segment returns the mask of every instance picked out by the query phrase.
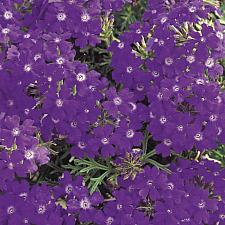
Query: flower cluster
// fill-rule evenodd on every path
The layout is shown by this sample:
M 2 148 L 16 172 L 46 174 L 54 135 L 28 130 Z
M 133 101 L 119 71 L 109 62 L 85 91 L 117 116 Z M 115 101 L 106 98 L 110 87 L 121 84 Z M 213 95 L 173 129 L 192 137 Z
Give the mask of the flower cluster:
M 7 183 L 6 188 L 6 192 L 0 196 L 1 201 L 0 208 L 2 213 L 1 220 L 1 224 L 62 224 L 71 225 L 77 223 L 92 222 L 100 225 L 119 224 L 132 225 L 139 224 L 143 225 L 152 224 L 172 224 L 215 224 L 219 222 L 223 225 L 225 218 L 224 209 L 225 205 L 224 178 L 224 172 L 218 164 L 205 161 L 200 163 L 181 160 L 176 164 L 171 167 L 173 174 L 169 175 L 155 168 L 145 167 L 144 172 L 139 174 L 135 180 L 124 180 L 119 177 L 118 188 L 114 189 L 110 195 L 104 199 L 102 195 L 97 191 L 90 196 L 87 189 L 84 185 L 83 179 L 79 176 L 74 180 L 68 173 L 64 173 L 57 186 L 52 188 L 45 185 L 29 187 L 28 182 L 18 182 L 12 181 Z
M 56 204 L 54 196 L 51 188 L 45 185 L 40 186 L 36 185 L 30 187 L 29 183 L 24 181 L 20 182 L 12 181 L 7 183 L 6 187 L 6 191 L 0 195 L 0 206 L 1 214 L 0 221 L 2 225 L 11 224 L 9 225 L 18 224 L 36 224 L 41 225 L 48 224 L 52 225 L 55 224 L 60 225 L 64 224 L 69 225 L 75 225 L 75 219 L 68 215 L 64 209 L 60 206 Z
M 16 176 L 26 177 L 28 173 L 33 173 L 37 171 L 39 166 L 48 163 L 50 159 L 49 156 L 49 150 L 45 147 L 39 144 L 39 140 L 33 135 L 37 128 L 33 125 L 33 121 L 29 119 L 25 119 L 22 123 L 19 116 L 13 115 L 15 116 L 8 116 L 1 118 L 0 133 L 1 146 L 0 157 L 0 166 L 1 170 L 0 179 L 1 177 L 0 185 L 0 189 L 5 189 L 7 181 L 13 181 Z
M 224 171 L 219 164 L 205 159 L 209 150 L 215 149 L 220 144 L 225 144 L 225 95 L 218 80 L 223 74 L 222 60 L 225 56 L 224 26 L 219 23 L 220 9 L 204 0 L 179 0 L 175 1 L 159 0 L 40 0 L 2 0 L 0 4 L 0 224 L 5 225 L 29 224 L 34 225 L 89 225 L 93 224 L 104 225 L 159 225 L 205 224 L 212 225 L 223 224 L 225 220 L 225 211 Z M 117 24 L 119 16 L 126 20 L 127 15 L 131 17 L 126 31 Z M 136 9 L 141 5 L 139 14 L 135 17 L 131 7 Z M 179 156 L 185 157 L 193 160 L 180 160 Z
M 216 222 L 221 222 L 218 224 L 223 224 L 225 219 L 224 208 L 224 170 L 221 170 L 219 165 L 215 163 L 201 162 L 199 167 L 199 163 L 180 160 L 177 164 L 172 166 L 173 174 L 169 175 L 159 171 L 155 168 L 145 167 L 144 172 L 139 174 L 134 181 L 130 180 L 125 181 L 121 179 L 119 183 L 119 189 L 114 191 L 111 200 L 108 201 L 103 211 L 107 221 L 111 220 L 111 223 L 107 222 L 104 224 L 139 224 L 143 225 L 152 224 L 156 225 L 160 224 L 165 225 L 169 224 L 173 225 L 178 224 L 216 224 Z
M 217 77 L 223 74 L 223 67 L 219 64 L 219 60 L 224 56 L 224 39 L 223 28 L 217 20 L 213 26 L 206 23 L 206 19 L 209 15 L 209 12 L 215 11 L 214 8 L 200 1 L 179 1 L 168 6 L 164 1 L 149 1 L 148 7 L 143 17 L 143 23 L 137 23 L 130 26 L 130 30 L 121 35 L 119 43 L 115 42 L 111 45 L 110 50 L 113 54 L 111 66 L 113 67 L 113 77 L 116 81 L 132 91 L 136 99 L 136 102 L 144 103 L 146 107 L 142 114 L 143 122 L 149 122 L 148 128 L 155 141 L 161 142 L 157 147 L 157 151 L 165 156 L 169 155 L 172 150 L 178 153 L 185 150 L 189 150 L 194 147 L 200 150 L 216 148 L 217 142 L 224 143 L 224 127 L 223 122 L 225 113 L 224 108 L 224 94 L 219 86 L 215 81 Z

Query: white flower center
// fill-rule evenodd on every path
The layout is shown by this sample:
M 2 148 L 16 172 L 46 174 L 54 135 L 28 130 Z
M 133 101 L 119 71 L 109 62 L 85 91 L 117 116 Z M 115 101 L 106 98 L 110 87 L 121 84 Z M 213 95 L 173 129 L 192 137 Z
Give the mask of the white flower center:
M 65 61 L 66 60 L 62 57 L 60 57 L 56 59 L 56 62 L 58 65 L 62 65 Z
M 28 33 L 23 36 L 25 39 L 29 39 L 31 35 Z
M 189 56 L 188 56 L 186 60 L 191 64 L 191 63 L 195 62 L 195 56 L 191 55 Z
M 42 58 L 42 55 L 39 53 L 34 56 L 34 60 L 37 61 L 37 60 Z
M 212 123 L 213 122 L 217 121 L 218 117 L 216 114 L 211 114 L 213 115 L 210 115 L 209 119 Z
M 84 22 L 88 22 L 90 19 L 90 15 L 85 12 L 85 14 L 84 12 L 81 16 L 81 20 Z
M 215 63 L 214 64 L 214 59 L 212 58 L 208 58 L 205 63 L 205 66 L 209 68 L 212 68 L 213 67 Z
M 90 209 L 91 205 L 90 200 L 89 202 L 88 198 L 84 197 L 86 198 L 81 199 L 80 203 L 80 207 L 85 210 Z
M 26 64 L 24 67 L 24 71 L 26 72 L 30 72 L 31 70 L 32 69 L 30 64 Z
M 183 131 L 183 125 L 178 125 L 177 128 L 178 131 Z
M 197 79 L 196 82 L 196 84 L 201 85 L 202 85 L 206 82 L 202 79 Z
M 141 32 L 141 29 L 137 29 L 136 32 L 138 34 L 142 33 Z
M 144 86 L 140 84 L 137 84 L 136 89 L 136 90 L 141 92 L 142 91 L 144 90 Z
M 131 111 L 135 111 L 137 109 L 137 105 L 135 103 L 131 102 L 129 102 L 129 104 L 132 108 L 131 107 Z
M 54 40 L 55 43 L 60 43 L 61 39 L 58 37 L 57 36 Z
M 61 99 L 56 99 L 56 103 L 55 101 L 57 107 L 62 107 L 63 105 L 63 100 Z
M 24 221 L 25 224 L 28 224 L 29 222 L 29 220 L 25 218 Z
M 219 171 L 213 173 L 214 176 L 219 176 L 221 174 L 218 172 Z
M 109 139 L 108 138 L 105 138 L 101 139 L 102 144 L 107 145 L 105 144 L 109 144 Z
M 60 119 L 56 119 L 52 118 L 52 122 L 56 124 L 59 123 Z
M 206 207 L 206 202 L 203 200 L 201 200 L 198 204 L 198 206 L 201 210 L 202 209 Z
M 203 139 L 203 135 L 201 133 L 197 133 L 194 137 L 195 140 L 197 141 L 201 141 Z
M 160 73 L 159 75 L 159 72 L 155 71 L 152 71 L 153 78 L 154 77 L 159 77 Z
M 28 193 L 24 192 L 22 193 L 20 193 L 19 196 L 20 197 L 24 199 L 25 201 L 28 195 Z
M 129 73 L 132 73 L 133 69 L 133 67 L 132 66 L 128 66 L 126 70 L 128 74 Z
M 164 145 L 168 146 L 168 147 L 172 145 L 172 141 L 169 139 L 164 139 L 163 144 L 164 142 Z
M 163 99 L 163 95 L 160 91 L 157 95 L 157 98 L 161 100 Z
M 167 188 L 170 190 L 173 190 L 174 188 L 174 184 L 171 182 L 167 184 Z
M 192 7 L 189 7 L 188 11 L 189 9 L 189 12 L 194 13 L 196 11 L 196 7 L 194 6 L 190 6 Z
M 161 23 L 162 24 L 166 22 L 168 18 L 166 17 L 162 17 L 160 21 Z
M 176 92 L 178 92 L 180 89 L 178 85 L 174 85 L 173 87 L 173 91 Z
M 113 100 L 114 104 L 117 105 L 121 105 L 122 103 L 122 99 L 119 97 L 115 97 Z
M 151 112 L 150 111 L 149 116 L 151 119 L 155 118 L 154 114 Z
M 24 157 L 29 160 L 33 159 L 35 155 L 35 153 L 31 150 L 26 150 L 24 153 Z
M 12 214 L 16 211 L 15 207 L 13 206 L 9 206 L 7 209 L 7 214 L 11 215 Z
M 12 134 L 14 137 L 19 136 L 21 131 L 20 130 L 18 127 L 15 127 L 14 129 L 13 127 Z
M 106 220 L 106 225 L 111 225 L 113 223 L 114 219 L 112 217 L 108 217 Z
M 9 106 L 13 106 L 14 105 L 14 101 L 10 99 L 10 100 L 7 101 L 8 105 Z
M 148 186 L 152 186 L 153 184 L 153 180 L 148 180 L 147 183 Z
M 76 128 L 77 126 L 77 122 L 76 121 L 72 121 L 70 124 L 72 128 Z
M 173 64 L 173 59 L 171 57 L 167 57 L 166 59 L 165 57 L 165 63 L 168 67 L 169 66 Z
M 190 194 L 186 193 L 185 196 L 186 198 L 190 197 Z
M 132 151 L 132 153 L 137 154 L 141 152 L 141 149 L 139 148 L 133 148 Z
M 119 47 L 117 48 L 123 49 L 124 47 L 124 42 L 120 42 L 117 46 Z
M 132 129 L 128 129 L 130 130 L 127 130 L 126 135 L 127 138 L 133 138 L 135 133 Z
M 66 17 L 67 17 L 65 13 L 61 12 L 57 14 L 57 17 L 58 21 L 65 21 Z
M 30 111 L 27 107 L 25 110 L 24 108 L 24 112 L 27 116 L 28 115 Z
M 222 32 L 218 31 L 217 30 L 216 35 L 220 40 L 223 40 L 224 36 Z
M 164 46 L 165 43 L 164 40 L 159 40 L 158 43 L 159 46 Z
M 84 149 L 87 145 L 83 142 L 78 142 L 78 146 L 80 149 Z
M 13 170 L 14 169 L 14 165 L 11 161 L 8 165 L 8 169 Z
M 7 20 L 9 20 L 13 18 L 13 13 L 10 11 L 5 11 L 4 14 L 4 18 Z
M 185 219 L 181 219 L 181 222 L 190 222 L 190 218 L 183 218 Z
M 96 89 L 96 87 L 92 85 L 91 84 L 88 88 L 92 91 L 95 91 Z
M 225 219 L 225 214 L 220 214 L 219 217 L 222 221 L 223 220 Z
M 69 185 L 66 185 L 65 190 L 66 193 L 69 194 L 73 191 L 73 186 L 71 184 L 67 184 Z
M 215 99 L 219 102 L 217 103 L 221 103 L 222 102 L 222 98 L 219 96 L 218 95 Z
M 90 36 L 90 32 L 84 32 L 84 34 L 86 37 Z
M 39 205 L 38 210 L 38 214 L 44 214 L 46 211 L 46 209 L 45 205 Z
M 86 80 L 86 75 L 83 73 L 78 73 L 76 76 L 77 81 L 82 82 Z
M 8 28 L 4 28 L 0 31 L 4 34 L 8 34 L 10 31 L 10 29 Z
M 159 121 L 160 121 L 161 124 L 165 124 L 167 121 L 166 117 L 162 116 L 161 116 Z

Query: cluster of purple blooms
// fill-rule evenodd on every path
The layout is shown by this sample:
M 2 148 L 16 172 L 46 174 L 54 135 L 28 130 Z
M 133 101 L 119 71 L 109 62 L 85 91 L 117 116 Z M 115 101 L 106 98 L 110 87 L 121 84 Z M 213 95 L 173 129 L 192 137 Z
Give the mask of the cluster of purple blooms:
M 113 192 L 113 198 L 104 207 L 103 212 L 112 223 L 105 223 L 108 224 L 124 224 L 128 225 L 132 224 L 145 225 L 149 224 L 158 225 L 165 225 L 188 224 L 192 225 L 201 224 L 216 224 L 216 222 L 221 222 L 218 224 L 224 224 L 224 201 L 220 200 L 224 198 L 224 170 L 221 170 L 219 164 L 203 161 L 200 164 L 193 161 L 179 160 L 177 164 L 172 166 L 173 175 L 168 175 L 155 168 L 145 167 L 144 172 L 138 175 L 134 181 L 121 179 L 119 183 L 119 188 Z M 218 202 L 218 195 L 221 198 Z
M 119 36 L 119 41 L 113 41 L 108 49 L 112 53 L 111 66 L 113 70 L 112 75 L 115 85 L 105 76 L 76 60 L 76 50 L 89 46 L 94 47 L 101 42 L 102 18 L 121 9 L 125 3 L 132 4 L 131 0 L 3 0 L 0 5 L 0 224 L 5 225 L 29 224 L 42 225 L 69 225 L 89 223 L 103 225 L 135 225 L 218 224 L 225 224 L 225 210 L 224 173 L 219 164 L 205 160 L 200 162 L 179 160 L 171 165 L 172 175 L 147 166 L 133 179 L 125 180 L 119 176 L 117 186 L 106 185 L 107 192 L 90 194 L 81 176 L 73 177 L 65 172 L 55 187 L 28 183 L 29 177 L 37 172 L 41 166 L 50 162 L 51 154 L 46 144 L 58 139 L 63 139 L 72 146 L 70 154 L 78 158 L 89 157 L 116 160 L 122 158 L 135 147 L 141 147 L 144 139 L 144 133 L 149 132 L 153 141 L 157 143 L 156 152 L 164 157 L 172 154 L 194 149 L 202 152 L 216 148 L 218 144 L 225 144 L 225 96 L 216 80 L 224 72 L 219 60 L 225 57 L 224 27 L 217 21 L 210 25 L 207 22 L 211 13 L 219 10 L 201 0 L 182 0 L 178 1 L 150 0 L 141 21 L 130 25 L 130 29 Z
M 145 102 L 142 106 L 141 120 L 149 123 L 148 129 L 152 135 L 154 140 L 160 143 L 157 147 L 157 152 L 167 156 L 173 151 L 179 153 L 185 150 L 189 150 L 194 147 L 199 150 L 212 149 L 216 147 L 218 142 L 224 144 L 225 131 L 224 122 L 225 115 L 224 104 L 225 96 L 220 87 L 215 81 L 219 76 L 223 74 L 223 68 L 219 63 L 219 59 L 224 58 L 225 46 L 225 41 L 223 31 L 224 27 L 220 25 L 218 21 L 215 22 L 214 27 L 208 25 L 204 22 L 208 16 L 208 12 L 214 9 L 210 6 L 206 5 L 201 1 L 181 1 L 169 7 L 164 1 L 149 1 L 149 6 L 143 17 L 143 23 L 138 22 L 130 26 L 130 31 L 126 32 L 121 35 L 119 43 L 114 42 L 110 48 L 113 54 L 111 66 L 113 67 L 113 77 L 118 83 L 122 83 L 124 87 L 129 89 L 135 97 L 135 104 Z M 144 53 L 140 55 L 140 47 Z M 196 26 L 201 23 L 201 27 Z
M 120 224 L 127 225 L 177 225 L 188 224 L 192 225 L 203 224 L 224 224 L 225 218 L 225 206 L 224 202 L 225 196 L 224 186 L 225 182 L 224 179 L 225 171 L 221 169 L 219 164 L 208 161 L 194 162 L 196 161 L 179 160 L 176 165 L 171 166 L 173 173 L 169 175 L 155 168 L 145 167 L 144 172 L 139 174 L 135 180 L 125 180 L 120 176 L 118 180 L 118 187 L 112 189 L 110 194 L 106 193 L 106 197 L 95 191 L 91 196 L 86 188 L 82 177 L 77 176 L 74 180 L 69 173 L 65 172 L 59 181 L 58 186 L 52 187 L 45 185 L 40 186 L 36 185 L 31 186 L 25 181 L 8 181 L 5 186 L 5 190 L 0 196 L 0 222 L 4 225 L 26 224 L 51 225 L 67 225 L 82 224 L 86 222 L 102 225 Z

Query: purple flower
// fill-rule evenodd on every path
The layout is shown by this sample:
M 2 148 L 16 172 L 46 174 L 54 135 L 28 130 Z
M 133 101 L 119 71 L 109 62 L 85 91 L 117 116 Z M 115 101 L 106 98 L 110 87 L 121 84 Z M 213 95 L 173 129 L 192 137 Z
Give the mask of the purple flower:
M 118 128 L 117 128 L 112 136 L 112 139 L 113 143 L 117 143 L 116 144 L 122 151 L 123 152 L 127 151 L 131 151 L 133 146 L 140 146 L 143 139 L 143 134 L 137 130 L 141 128 L 139 123 L 137 124 L 136 125 L 135 121 L 131 121 L 129 125 L 128 122 L 124 120 L 123 119 L 120 123 Z
M 10 148 L 11 147 L 15 144 L 19 146 L 22 145 L 23 145 L 23 141 L 25 137 L 29 136 L 31 137 L 33 136 L 35 131 L 36 131 L 36 127 L 33 126 L 33 121 L 29 119 L 26 119 L 21 125 L 21 122 L 19 116 L 15 115 L 11 116 L 13 117 L 8 116 L 2 121 L 1 125 L 1 129 L 0 133 L 2 141 L 1 141 L 3 145 L 5 145 Z
M 96 212 L 97 214 L 97 206 L 102 203 L 103 199 L 100 193 L 96 192 L 91 195 L 89 195 L 86 188 L 81 186 L 82 187 L 75 187 L 77 191 L 73 192 L 74 196 L 74 197 L 68 200 L 67 204 L 68 212 L 73 213 L 79 213 L 79 220 L 82 222 L 89 222 L 94 220 L 94 216 Z
M 22 154 L 24 158 L 23 163 L 22 163 L 24 168 L 27 173 L 30 172 L 30 173 L 35 172 L 38 170 L 38 165 L 40 165 L 47 164 L 50 160 L 49 155 L 49 151 L 46 147 L 40 146 L 38 146 L 38 140 L 36 139 L 28 139 L 27 138 L 26 143 L 22 148 L 18 148 L 17 151 L 20 151 L 20 154 Z
M 115 117 L 120 113 L 124 115 L 128 115 L 130 111 L 130 108 L 129 103 L 132 102 L 132 94 L 131 92 L 130 94 L 128 89 L 123 89 L 118 93 L 117 93 L 115 88 L 110 88 L 110 89 L 106 91 L 107 102 L 106 100 L 103 104 L 103 105 L 104 108 L 107 112 Z
M 139 194 L 143 200 L 144 199 L 148 197 L 146 196 L 148 196 L 154 201 L 161 198 L 161 191 L 166 189 L 167 185 L 167 178 L 165 174 L 161 173 L 160 172 L 158 169 L 154 168 L 147 167 L 144 172 L 146 173 L 144 175 L 140 174 L 136 179 L 134 187 L 139 189 Z
M 112 139 L 113 131 L 113 127 L 109 125 L 105 125 L 104 127 L 98 127 L 95 129 L 94 130 L 94 135 L 92 139 L 90 141 L 91 147 L 92 145 L 92 150 L 96 151 L 97 153 L 101 148 L 101 154 L 103 157 L 112 156 L 116 154 L 116 150 L 111 139 Z
M 54 194 L 55 192 L 55 197 L 58 198 L 66 195 L 71 197 L 72 196 L 76 193 L 77 187 L 83 186 L 82 181 L 83 181 L 82 177 L 78 177 L 78 175 L 74 181 L 73 177 L 68 173 L 70 172 L 64 172 L 64 173 L 60 179 L 59 181 L 59 185 L 55 187 Z

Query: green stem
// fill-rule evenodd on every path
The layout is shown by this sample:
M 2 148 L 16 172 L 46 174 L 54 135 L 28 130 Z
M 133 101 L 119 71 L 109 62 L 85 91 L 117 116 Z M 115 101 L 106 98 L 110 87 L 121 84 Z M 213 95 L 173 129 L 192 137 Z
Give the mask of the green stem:
M 154 160 L 150 159 L 147 159 L 146 161 L 151 164 L 157 167 L 157 168 L 162 170 L 170 174 L 172 173 L 167 167 L 169 166 L 167 165 L 163 165 Z
M 145 161 L 156 154 L 156 152 L 154 148 L 152 151 L 148 152 L 148 153 L 143 155 L 141 159 L 143 161 Z
M 147 131 L 145 131 L 144 135 L 143 148 L 143 154 L 145 155 L 147 151 L 148 143 L 148 142 L 150 138 L 151 137 Z

